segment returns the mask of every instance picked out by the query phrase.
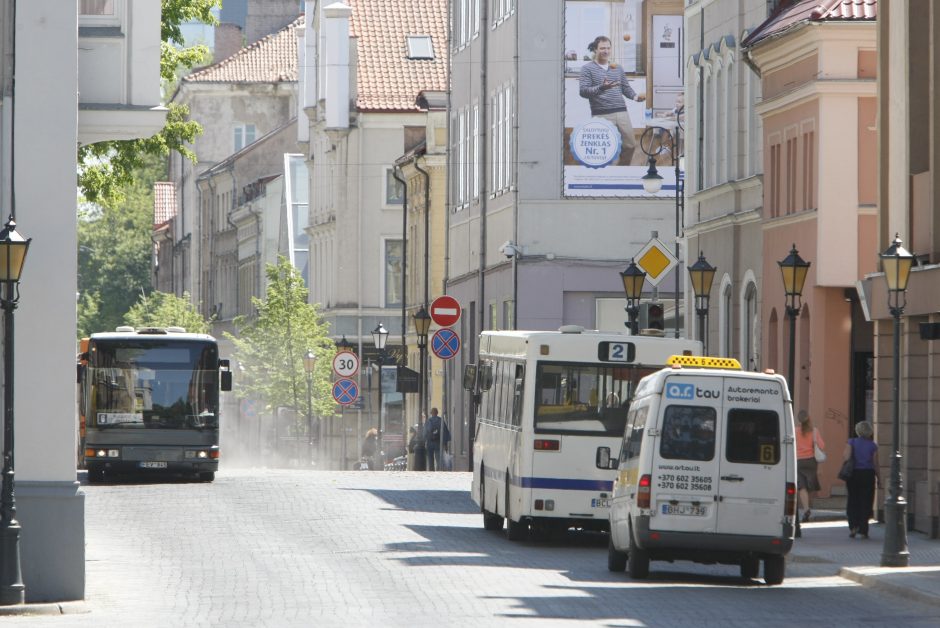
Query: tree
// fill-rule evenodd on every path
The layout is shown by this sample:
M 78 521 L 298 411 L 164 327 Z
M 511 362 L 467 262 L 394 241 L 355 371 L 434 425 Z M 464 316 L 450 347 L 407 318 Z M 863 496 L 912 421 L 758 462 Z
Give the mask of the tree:
M 151 289 L 151 261 L 153 246 L 150 236 L 153 224 L 153 184 L 162 174 L 162 164 L 157 157 L 146 156 L 132 183 L 125 187 L 122 201 L 109 201 L 100 205 L 83 204 L 79 212 L 78 231 L 78 337 L 101 331 L 111 331 L 123 322 L 125 314 L 141 295 Z
M 210 325 L 202 316 L 194 305 L 190 301 L 190 295 L 184 292 L 183 297 L 178 297 L 172 294 L 155 291 L 148 295 L 143 294 L 124 316 L 124 322 L 136 328 L 147 327 L 181 327 L 191 333 L 209 333 Z
M 190 111 L 185 106 L 169 103 L 165 127 L 152 137 L 132 140 L 112 140 L 78 147 L 79 170 L 78 185 L 83 198 L 91 203 L 119 202 L 123 198 L 124 188 L 134 180 L 137 170 L 144 165 L 148 156 L 166 157 L 172 150 L 195 162 L 195 155 L 185 144 L 193 142 L 203 131 L 197 121 L 187 120 Z M 215 24 L 216 20 L 211 11 L 221 5 L 221 0 L 162 0 L 160 69 L 165 93 L 170 93 L 179 71 L 191 69 L 208 58 L 208 48 L 203 45 L 185 47 L 180 25 L 194 19 L 207 24 Z
M 251 318 L 242 316 L 235 319 L 238 336 L 226 332 L 225 337 L 235 345 L 234 357 L 244 370 L 240 376 L 238 395 L 263 400 L 268 411 L 272 412 L 278 407 L 294 407 L 302 415 L 306 414 L 306 384 L 302 358 L 308 349 L 313 351 L 317 358 L 313 379 L 313 413 L 322 416 L 333 416 L 335 408 L 330 383 L 335 346 L 328 335 L 328 325 L 322 320 L 318 305 L 307 303 L 308 291 L 300 273 L 286 258 L 280 256 L 277 265 L 269 264 L 266 269 L 268 284 L 265 299 L 251 299 L 258 315 Z

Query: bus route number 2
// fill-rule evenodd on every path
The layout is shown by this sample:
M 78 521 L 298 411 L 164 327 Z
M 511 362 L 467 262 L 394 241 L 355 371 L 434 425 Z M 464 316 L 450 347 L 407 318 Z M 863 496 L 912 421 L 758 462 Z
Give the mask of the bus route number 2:
M 635 358 L 635 347 L 633 343 L 623 342 L 602 342 L 599 353 L 600 359 L 612 362 L 632 362 Z

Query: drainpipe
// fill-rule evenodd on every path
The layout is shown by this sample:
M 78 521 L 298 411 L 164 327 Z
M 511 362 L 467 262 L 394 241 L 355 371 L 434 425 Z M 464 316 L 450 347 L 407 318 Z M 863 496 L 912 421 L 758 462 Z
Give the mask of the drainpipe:
M 402 208 L 402 272 L 401 283 L 401 336 L 403 352 L 407 346 L 406 340 L 407 330 L 407 319 L 406 315 L 407 301 L 406 297 L 407 293 L 406 276 L 407 264 L 407 224 L 408 196 L 407 183 L 400 174 L 400 169 L 397 165 L 392 168 L 392 177 L 402 185 L 404 192 Z
M 481 113 L 480 132 L 479 138 L 480 146 L 480 156 L 486 156 L 486 148 L 487 110 L 486 105 L 488 94 L 488 81 L 487 70 L 488 56 L 487 52 L 488 44 L 488 2 L 481 2 L 480 13 L 480 43 L 481 47 L 480 60 L 480 92 L 482 101 L 480 109 Z M 479 313 L 478 322 L 479 330 L 483 329 L 486 308 L 485 297 L 486 246 L 488 193 L 485 174 L 481 178 L 481 189 L 479 209 L 480 215 L 479 257 L 478 280 L 478 309 Z M 476 334 L 476 330 L 469 330 L 469 333 Z

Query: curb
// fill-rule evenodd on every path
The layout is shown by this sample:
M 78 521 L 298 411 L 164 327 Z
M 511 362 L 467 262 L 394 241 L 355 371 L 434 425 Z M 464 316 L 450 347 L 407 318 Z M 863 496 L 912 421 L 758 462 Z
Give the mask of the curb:
M 880 574 L 886 574 L 909 573 L 913 576 L 923 571 L 922 569 L 912 568 L 905 572 L 903 568 L 862 568 L 864 569 L 842 567 L 839 572 L 840 577 L 853 581 L 863 586 L 876 589 L 907 599 L 940 608 L 940 594 L 924 591 L 903 583 L 896 584 L 886 581 L 882 578 L 878 578 Z
M 0 606 L 0 617 L 7 616 L 26 616 L 41 615 L 45 616 L 58 615 L 65 615 L 89 613 L 90 610 L 84 601 L 75 601 L 73 602 L 51 603 L 29 603 L 6 606 Z

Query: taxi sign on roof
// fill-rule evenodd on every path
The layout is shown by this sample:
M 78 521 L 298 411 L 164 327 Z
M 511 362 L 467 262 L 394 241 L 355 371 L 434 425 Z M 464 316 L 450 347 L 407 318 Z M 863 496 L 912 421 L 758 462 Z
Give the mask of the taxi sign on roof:
M 667 359 L 666 363 L 675 366 L 684 366 L 706 368 L 726 369 L 741 370 L 741 364 L 734 358 L 702 356 L 678 355 L 674 355 Z

